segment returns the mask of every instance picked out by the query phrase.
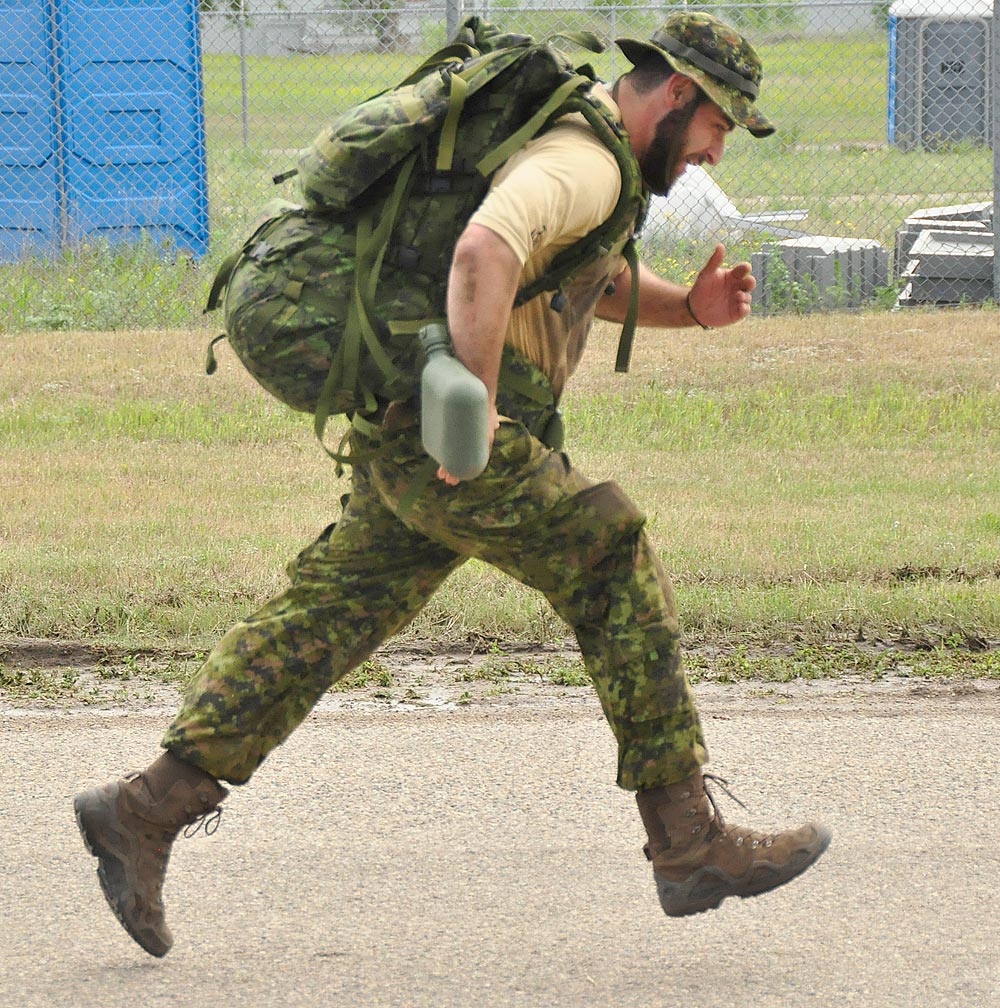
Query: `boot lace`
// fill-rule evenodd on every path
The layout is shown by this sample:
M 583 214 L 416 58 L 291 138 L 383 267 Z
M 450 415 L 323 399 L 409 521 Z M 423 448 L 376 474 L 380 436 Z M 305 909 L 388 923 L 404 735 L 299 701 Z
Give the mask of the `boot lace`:
M 730 827 L 726 825 L 715 796 L 707 785 L 709 781 L 723 791 L 729 798 L 746 811 L 750 810 L 733 792 L 729 786 L 729 781 L 714 774 L 702 773 L 705 784 L 704 790 L 714 813 L 713 823 L 716 834 L 720 840 L 730 840 L 737 846 L 742 846 L 747 842 L 751 848 L 770 847 L 774 840 L 774 836 L 741 827 Z
M 217 830 L 221 820 L 223 810 L 220 805 L 199 815 L 185 826 L 182 834 L 184 838 L 191 838 L 203 831 L 206 836 L 211 836 Z
M 720 833 L 724 836 L 730 831 L 726 824 L 717 800 L 712 790 L 709 786 L 709 782 L 724 792 L 729 798 L 746 811 L 749 811 L 746 805 L 734 794 L 729 785 L 729 780 L 714 774 L 703 772 L 704 792 L 713 810 L 713 822 Z

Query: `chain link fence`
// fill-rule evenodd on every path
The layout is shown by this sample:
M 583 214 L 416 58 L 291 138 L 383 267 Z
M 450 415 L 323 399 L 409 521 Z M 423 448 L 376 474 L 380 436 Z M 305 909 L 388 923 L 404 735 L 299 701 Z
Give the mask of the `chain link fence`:
M 511 30 L 540 36 L 583 27 L 606 37 L 647 37 L 677 5 L 547 0 L 450 0 L 446 5 L 392 0 L 204 0 L 168 0 L 156 8 L 111 0 L 1 0 L 0 10 L 0 329 L 169 327 L 196 323 L 208 284 L 221 260 L 241 242 L 257 209 L 273 195 L 295 198 L 294 181 L 275 186 L 271 177 L 295 165 L 296 153 L 338 112 L 405 77 L 423 55 L 444 44 L 461 17 L 473 12 Z M 767 2 L 698 4 L 744 30 L 761 53 L 766 71 L 759 103 L 780 132 L 761 141 L 739 131 L 712 172 L 690 167 L 668 198 L 655 198 L 643 234 L 642 255 L 655 269 L 683 283 L 693 276 L 717 240 L 726 241 L 729 261 L 750 258 L 759 280 L 757 309 L 771 312 L 996 302 L 994 206 L 997 39 L 991 31 L 993 0 L 893 0 L 886 2 Z M 614 46 L 599 56 L 581 53 L 608 82 L 629 68 Z

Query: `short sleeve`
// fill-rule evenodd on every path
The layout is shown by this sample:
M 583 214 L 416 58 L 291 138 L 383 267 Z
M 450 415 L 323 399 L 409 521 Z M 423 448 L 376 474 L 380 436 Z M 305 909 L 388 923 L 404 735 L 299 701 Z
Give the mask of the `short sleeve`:
M 493 230 L 508 243 L 523 265 L 539 256 L 546 261 L 605 221 L 612 213 L 620 194 L 621 176 L 613 154 L 586 126 L 567 122 L 559 125 L 532 141 L 510 159 L 499 172 L 492 188 L 470 221 Z

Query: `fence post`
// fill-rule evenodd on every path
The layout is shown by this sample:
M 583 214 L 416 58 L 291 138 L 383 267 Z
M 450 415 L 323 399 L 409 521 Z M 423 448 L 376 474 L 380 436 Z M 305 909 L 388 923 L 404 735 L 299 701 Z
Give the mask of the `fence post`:
M 238 23 L 241 105 L 241 128 L 243 147 L 249 146 L 249 108 L 246 30 L 248 15 L 245 0 L 241 0 L 239 10 L 236 15 Z
M 463 0 L 446 0 L 445 14 L 446 18 L 446 38 L 451 39 L 457 30 L 463 13 Z
M 991 53 L 989 62 L 991 83 L 991 135 L 993 158 L 993 204 L 992 219 L 993 241 L 993 298 L 995 306 L 1000 305 L 1000 0 L 994 0 L 991 25 Z
M 614 43 L 619 34 L 617 21 L 618 7 L 617 2 L 611 9 L 609 23 L 610 47 L 611 67 L 610 78 L 612 82 L 616 80 L 618 76 L 618 72 L 616 63 L 618 50 Z

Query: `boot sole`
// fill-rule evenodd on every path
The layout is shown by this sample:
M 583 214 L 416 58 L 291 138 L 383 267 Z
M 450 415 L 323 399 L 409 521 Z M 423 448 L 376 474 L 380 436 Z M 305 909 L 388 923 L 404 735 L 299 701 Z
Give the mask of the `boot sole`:
M 675 883 L 654 875 L 660 902 L 664 913 L 671 917 L 689 916 L 715 909 L 728 897 L 750 898 L 775 889 L 794 879 L 816 862 L 829 846 L 833 834 L 826 827 L 820 827 L 816 843 L 801 851 L 787 865 L 777 866 L 765 861 L 754 862 L 743 876 L 734 877 L 716 868 L 709 867 L 698 870 L 681 883 Z
M 148 954 L 162 959 L 170 949 L 172 945 L 152 944 L 142 935 L 132 928 L 121 908 L 122 894 L 126 889 L 121 857 L 101 843 L 97 836 L 99 829 L 106 827 L 107 811 L 98 802 L 88 801 L 88 796 L 84 794 L 74 798 L 74 814 L 79 831 L 87 851 L 98 860 L 97 873 L 102 892 L 110 909 L 127 934 Z

